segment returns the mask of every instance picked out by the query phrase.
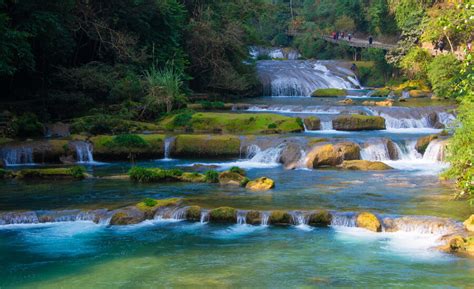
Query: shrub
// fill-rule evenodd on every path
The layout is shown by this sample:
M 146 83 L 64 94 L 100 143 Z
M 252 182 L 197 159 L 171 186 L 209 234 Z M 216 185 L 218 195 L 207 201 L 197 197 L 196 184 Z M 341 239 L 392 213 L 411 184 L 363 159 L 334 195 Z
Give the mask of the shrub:
M 85 177 L 85 173 L 86 171 L 84 167 L 80 166 L 76 166 L 69 168 L 70 175 L 77 179 L 83 179 Z
M 304 123 L 302 118 L 298 117 L 297 116 L 296 121 L 299 126 L 303 128 L 304 127 Z
M 153 207 L 158 203 L 157 200 L 150 198 L 146 198 L 145 200 L 144 198 L 143 204 L 144 202 L 145 206 L 149 207 Z
M 201 104 L 202 108 L 205 109 L 221 109 L 225 107 L 225 103 L 223 102 L 218 102 L 220 101 L 215 102 L 207 101 L 202 101 Z
M 213 183 L 218 183 L 219 181 L 219 173 L 217 171 L 213 170 L 209 170 L 205 172 L 205 178 L 206 182 Z
M 240 185 L 241 187 L 245 187 L 246 186 L 249 181 L 250 183 L 250 179 L 246 177 L 240 182 L 239 186 Z
M 152 168 L 134 167 L 129 170 L 129 175 L 130 179 L 137 182 L 141 182 L 145 183 L 150 182 L 156 182 L 173 180 L 177 180 L 177 178 L 183 174 L 183 170 L 175 169 L 166 170 L 158 168 Z
M 271 123 L 268 125 L 268 129 L 276 129 L 277 128 L 277 124 L 273 123 Z
M 176 115 L 173 119 L 173 126 L 178 127 L 184 127 L 189 126 L 191 120 L 194 113 L 189 111 L 185 111 L 187 112 L 180 113 Z
M 26 113 L 13 120 L 12 125 L 12 129 L 15 135 L 19 137 L 37 137 L 43 135 L 43 125 L 39 121 L 36 115 L 32 113 Z
M 240 175 L 245 176 L 246 174 L 245 170 L 239 167 L 235 166 L 234 166 L 232 167 L 231 167 L 229 171 L 235 173 L 239 174 Z
M 110 148 L 117 147 L 121 147 L 130 149 L 135 148 L 141 148 L 148 147 L 149 143 L 140 136 L 139 135 L 131 134 L 122 134 L 114 137 L 111 141 L 106 143 L 105 145 Z
M 450 54 L 446 54 L 444 55 L 440 55 L 434 58 L 434 59 L 428 66 L 428 70 L 427 72 L 428 78 L 432 85 L 433 90 L 437 96 L 446 97 L 455 97 L 455 91 L 457 78 L 460 68 L 459 62 L 454 55 Z

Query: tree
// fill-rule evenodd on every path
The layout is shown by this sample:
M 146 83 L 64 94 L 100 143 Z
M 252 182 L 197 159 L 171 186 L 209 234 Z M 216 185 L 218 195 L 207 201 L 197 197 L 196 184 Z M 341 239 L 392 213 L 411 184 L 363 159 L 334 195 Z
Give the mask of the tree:
M 355 23 L 353 19 L 346 15 L 344 15 L 342 16 L 336 20 L 335 25 L 336 30 L 339 31 L 354 32 L 356 28 L 356 27 Z

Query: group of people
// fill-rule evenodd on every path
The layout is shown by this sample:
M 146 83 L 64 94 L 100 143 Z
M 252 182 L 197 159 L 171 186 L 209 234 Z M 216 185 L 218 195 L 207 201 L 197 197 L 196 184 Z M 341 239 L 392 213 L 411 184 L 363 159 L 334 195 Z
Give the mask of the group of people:
M 352 34 L 350 33 L 345 34 L 345 32 L 332 32 L 332 38 L 335 40 L 344 39 L 344 37 L 347 37 L 348 41 L 351 41 L 352 37 Z

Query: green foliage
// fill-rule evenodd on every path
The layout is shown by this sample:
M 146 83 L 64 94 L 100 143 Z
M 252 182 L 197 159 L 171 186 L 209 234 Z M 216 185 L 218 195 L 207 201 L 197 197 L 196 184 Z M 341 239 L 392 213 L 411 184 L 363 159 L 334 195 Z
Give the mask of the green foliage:
M 219 173 L 217 171 L 213 170 L 209 170 L 205 172 L 205 178 L 206 182 L 211 183 L 218 183 L 219 181 Z
M 195 112 L 189 111 L 185 111 L 185 112 L 177 114 L 172 120 L 173 126 L 180 127 L 186 127 L 190 125 L 192 117 L 194 113 Z
M 245 187 L 250 181 L 250 179 L 246 177 L 239 183 L 240 187 Z
M 313 97 L 332 97 L 345 96 L 347 95 L 347 91 L 344 89 L 329 88 L 325 88 L 323 89 L 318 89 L 314 91 L 311 95 Z
M 202 101 L 201 104 L 203 109 L 221 109 L 225 107 L 225 103 L 223 102 L 218 101 L 214 102 L 208 101 Z
M 113 116 L 99 113 L 92 115 L 74 119 L 71 125 L 71 131 L 74 133 L 89 133 L 94 135 L 107 134 L 117 134 L 141 131 L 146 130 L 153 130 L 157 128 L 151 124 L 126 120 L 118 116 Z
M 11 128 L 13 132 L 14 136 L 23 137 L 38 137 L 43 135 L 44 127 L 39 121 L 36 115 L 31 113 L 26 113 L 14 119 L 11 125 Z
M 137 135 L 133 134 L 122 134 L 114 137 L 111 141 L 106 144 L 106 146 L 113 148 L 114 147 L 135 148 L 141 148 L 149 146 L 149 143 L 147 142 L 141 137 Z
M 245 170 L 239 167 L 235 166 L 234 166 L 232 167 L 231 167 L 229 171 L 235 173 L 239 174 L 240 175 L 245 176 L 246 174 Z
M 432 85 L 433 91 L 439 96 L 444 97 L 455 98 L 455 87 L 457 82 L 459 81 L 458 76 L 459 76 L 460 64 L 454 55 L 450 54 L 446 54 L 444 55 L 440 55 L 434 58 L 432 62 L 428 66 L 427 76 Z
M 74 166 L 70 168 L 69 167 L 69 171 L 71 175 L 72 176 L 77 179 L 83 179 L 85 176 L 86 171 L 84 167 L 80 166 Z
M 168 170 L 156 168 L 148 168 L 138 167 L 134 166 L 129 170 L 128 174 L 131 180 L 144 183 L 153 182 L 174 181 L 178 181 L 180 176 L 183 175 L 183 171 L 178 169 L 170 169 Z
M 268 129 L 276 129 L 277 128 L 277 124 L 273 123 L 271 123 L 268 125 Z
M 147 198 L 143 200 L 144 205 L 148 207 L 152 207 L 156 206 L 158 202 L 157 201 L 157 200 L 151 198 Z
M 432 60 L 431 54 L 425 49 L 416 46 L 411 48 L 408 53 L 404 56 L 400 62 L 400 66 L 410 77 L 420 79 L 426 79 L 427 75 L 428 67 Z

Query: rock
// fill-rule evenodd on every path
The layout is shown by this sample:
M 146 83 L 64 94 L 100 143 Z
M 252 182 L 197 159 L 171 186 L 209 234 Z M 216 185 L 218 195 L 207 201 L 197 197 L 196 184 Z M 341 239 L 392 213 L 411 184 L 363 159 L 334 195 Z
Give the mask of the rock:
M 337 102 L 344 105 L 351 105 L 355 102 L 351 99 L 349 98 L 347 99 L 345 99 L 343 100 Z
M 356 222 L 356 226 L 362 228 L 375 232 L 381 232 L 382 228 L 381 223 L 377 217 L 373 214 L 368 212 L 361 212 L 357 217 Z
M 274 188 L 275 184 L 273 180 L 269 178 L 263 177 L 250 181 L 246 184 L 246 188 L 251 190 L 258 191 L 265 191 Z
M 197 206 L 191 206 L 187 208 L 186 215 L 186 220 L 193 221 L 200 221 L 201 213 L 201 207 Z
M 240 186 L 243 181 L 244 181 L 245 177 L 240 174 L 234 172 L 226 171 L 219 174 L 219 184 L 223 185 L 227 185 Z
M 233 208 L 229 207 L 219 207 L 221 208 L 217 208 L 210 211 L 209 214 L 210 221 L 214 222 L 223 223 L 236 223 L 237 217 L 237 210 Z
M 343 142 L 335 145 L 329 144 L 318 146 L 314 148 L 307 154 L 306 159 L 307 160 L 306 165 L 309 168 L 314 168 L 326 166 L 336 166 L 340 164 L 345 160 L 349 160 L 360 159 L 360 148 L 357 144 L 349 142 Z
M 389 156 L 391 160 L 398 160 L 400 157 L 398 151 L 398 150 L 395 143 L 391 140 L 390 139 L 386 139 L 386 145 Z
M 288 212 L 284 211 L 276 210 L 278 211 L 272 211 L 270 216 L 269 219 L 269 223 L 273 225 L 287 225 L 291 224 L 291 216 Z
M 70 136 L 70 126 L 69 124 L 65 124 L 61 122 L 56 122 L 58 123 L 48 124 L 45 126 L 46 130 L 46 135 L 49 137 L 66 137 Z
M 343 115 L 338 117 L 332 121 L 333 127 L 335 130 L 350 131 L 373 130 L 382 130 L 386 129 L 385 122 L 385 118 L 378 116 L 368 116 L 353 114 L 351 115 Z
M 172 155 L 183 157 L 238 157 L 240 154 L 240 140 L 239 136 L 227 135 L 180 135 L 176 137 L 175 144 L 175 150 Z
M 301 157 L 301 148 L 298 144 L 294 143 L 289 143 L 282 151 L 281 153 L 279 162 L 283 164 L 286 170 L 287 169 L 294 169 L 296 168 Z
M 322 227 L 326 227 L 330 225 L 332 220 L 332 216 L 328 211 L 324 210 L 325 211 L 321 211 L 311 214 L 309 217 L 308 224 L 312 226 Z
M 261 213 L 258 211 L 248 211 L 246 217 L 246 222 L 247 224 L 256 225 L 260 225 L 261 223 Z
M 430 136 L 425 136 L 418 139 L 416 144 L 415 147 L 415 148 L 419 153 L 423 155 L 431 141 L 438 138 L 438 136 L 434 135 L 428 135 Z
M 304 119 L 304 124 L 306 129 L 309 130 L 320 130 L 321 128 L 321 122 L 319 118 L 314 116 L 312 116 Z
M 344 89 L 328 88 L 324 88 L 322 89 L 318 89 L 314 91 L 311 95 L 313 97 L 332 97 L 345 96 L 347 95 L 347 91 Z
M 204 174 L 202 174 L 195 172 L 184 172 L 181 176 L 177 176 L 176 178 L 184 182 L 197 183 L 201 183 L 206 182 L 206 178 Z
M 127 207 L 127 208 L 119 210 L 113 214 L 111 219 L 110 221 L 110 225 L 126 225 L 137 224 L 145 220 L 145 213 L 142 211 L 134 207 Z
M 429 90 L 425 90 L 415 89 L 413 90 L 409 90 L 408 94 L 409 92 L 410 97 L 415 98 L 420 98 L 429 97 L 431 96 L 431 92 Z
M 392 99 L 388 99 L 384 101 L 379 101 L 375 102 L 375 105 L 378 106 L 393 106 L 394 101 Z
M 393 169 L 393 168 L 382 162 L 377 161 L 357 160 L 352 160 L 350 161 L 343 161 L 343 163 L 339 166 L 343 169 L 352 170 L 360 170 L 364 171 L 373 170 L 388 170 Z
M 430 126 L 436 129 L 444 129 L 445 127 L 445 125 L 440 122 L 438 113 L 433 111 L 427 116 L 428 122 Z
M 59 159 L 62 164 L 74 164 L 76 161 L 73 155 L 68 155 L 66 156 L 61 156 Z
M 468 218 L 468 219 L 463 222 L 464 226 L 465 227 L 467 231 L 472 232 L 474 232 L 474 214 L 472 215 Z

